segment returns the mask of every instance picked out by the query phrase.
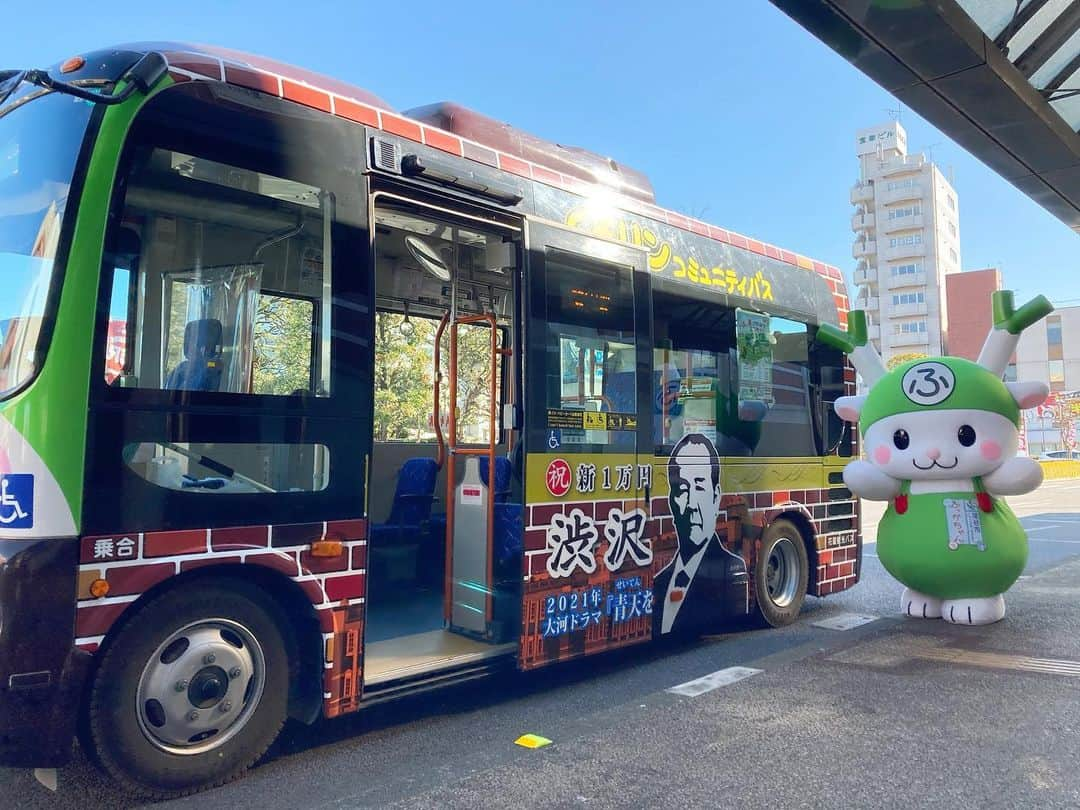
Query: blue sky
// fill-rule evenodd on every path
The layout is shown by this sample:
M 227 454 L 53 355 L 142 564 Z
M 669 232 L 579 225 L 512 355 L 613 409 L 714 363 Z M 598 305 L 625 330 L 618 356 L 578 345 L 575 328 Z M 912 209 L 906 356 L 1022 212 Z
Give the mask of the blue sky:
M 852 135 L 857 128 L 888 120 L 896 100 L 764 0 L 649 3 L 633 0 L 618 2 L 421 2 L 189 0 L 181 5 L 51 2 L 44 22 L 35 4 L 18 4 L 5 12 L 0 48 L 5 67 L 45 66 L 80 51 L 127 41 L 164 38 L 213 43 L 260 53 L 317 70 L 365 87 L 399 109 L 450 99 L 544 137 L 598 151 L 645 172 L 653 181 L 660 204 L 839 266 L 849 280 L 852 270 L 849 189 L 858 174 Z M 911 151 L 928 150 L 959 192 L 962 262 L 965 270 L 997 264 L 1022 299 L 1043 292 L 1059 303 L 1080 304 L 1080 242 L 1077 235 L 908 109 L 901 114 Z

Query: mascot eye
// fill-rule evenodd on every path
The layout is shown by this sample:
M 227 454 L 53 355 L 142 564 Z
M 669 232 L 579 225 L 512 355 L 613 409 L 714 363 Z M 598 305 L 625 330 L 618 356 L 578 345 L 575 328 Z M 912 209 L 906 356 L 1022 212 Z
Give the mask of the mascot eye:
M 958 431 L 958 439 L 961 445 L 968 447 L 972 446 L 976 440 L 976 432 L 971 426 L 965 424 L 960 427 Z
M 894 432 L 893 437 L 893 443 L 898 449 L 903 450 L 909 446 L 909 441 L 910 441 L 908 433 L 905 430 L 901 429 Z

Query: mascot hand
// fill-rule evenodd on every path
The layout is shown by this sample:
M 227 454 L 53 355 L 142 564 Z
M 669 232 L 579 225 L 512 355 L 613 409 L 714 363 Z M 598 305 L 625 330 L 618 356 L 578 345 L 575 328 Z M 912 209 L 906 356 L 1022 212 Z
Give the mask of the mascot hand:
M 1009 459 L 998 468 L 982 477 L 982 481 L 987 490 L 994 495 L 1017 495 L 1031 492 L 1041 484 L 1043 479 L 1043 470 L 1037 461 L 1024 457 L 1015 457 Z
M 901 487 L 900 481 L 882 472 L 871 463 L 859 460 L 849 463 L 843 470 L 843 480 L 847 487 L 857 496 L 871 500 L 886 501 L 900 495 Z

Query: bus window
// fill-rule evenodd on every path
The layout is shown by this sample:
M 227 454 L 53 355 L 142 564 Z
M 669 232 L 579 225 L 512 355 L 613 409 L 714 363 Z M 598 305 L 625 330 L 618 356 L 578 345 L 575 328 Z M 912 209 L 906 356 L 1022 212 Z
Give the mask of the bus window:
M 549 357 L 557 356 L 558 363 L 549 365 L 546 404 L 551 422 L 552 412 L 571 410 L 636 415 L 637 411 L 632 277 L 630 273 L 611 269 L 562 263 L 552 253 L 546 260 L 547 294 L 546 298 Z M 607 444 L 632 438 L 632 432 L 605 430 L 606 418 L 596 417 L 596 427 L 590 427 L 590 419 L 586 414 L 582 428 L 567 427 L 560 430 L 563 444 Z
M 812 416 L 811 372 L 808 353 L 810 336 L 807 324 L 755 312 L 755 320 L 748 333 L 756 336 L 747 359 L 742 356 L 743 341 L 742 321 L 737 320 L 739 331 L 739 398 L 741 411 L 761 410 L 761 440 L 754 454 L 760 456 L 814 456 L 818 454 Z
M 171 150 L 156 147 L 138 158 L 128 184 L 121 233 L 136 231 L 141 248 L 129 271 L 115 270 L 110 318 L 110 348 L 122 334 L 125 347 L 119 370 L 115 368 L 117 351 L 107 352 L 106 380 L 118 378 L 123 387 L 271 395 L 310 394 L 329 397 L 329 328 L 322 318 L 329 308 L 331 262 L 323 254 L 333 207 L 332 197 L 313 186 Z M 136 295 L 123 294 L 132 284 L 129 274 L 134 275 Z
M 316 361 L 312 336 L 318 332 L 317 303 L 308 299 L 264 292 L 259 294 L 253 332 L 253 359 L 252 392 L 258 394 L 287 395 L 311 390 L 313 373 Z
M 329 451 L 324 444 L 229 443 L 164 443 L 128 443 L 123 450 L 124 462 L 137 475 L 157 486 L 186 492 L 216 494 L 320 491 L 328 485 Z
M 654 293 L 654 377 L 657 453 L 666 453 L 685 433 L 701 433 L 711 438 L 722 456 L 817 456 L 812 406 L 811 371 L 808 354 L 809 329 L 806 324 L 758 312 L 702 304 L 695 299 L 659 290 Z

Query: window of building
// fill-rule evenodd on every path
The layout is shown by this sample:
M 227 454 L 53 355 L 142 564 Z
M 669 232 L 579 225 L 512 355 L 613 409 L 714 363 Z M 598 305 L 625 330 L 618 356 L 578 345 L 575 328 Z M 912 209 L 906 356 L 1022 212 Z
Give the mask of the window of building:
M 907 263 L 901 265 L 891 266 L 891 275 L 895 276 L 900 275 L 910 275 L 919 272 L 921 266 L 917 263 Z
M 891 220 L 916 215 L 921 213 L 921 206 L 917 204 L 915 205 L 889 209 L 887 217 Z
M 1060 316 L 1052 316 L 1047 319 L 1047 340 L 1049 345 L 1062 345 L 1062 329 Z
M 950 193 L 947 197 L 947 203 L 950 209 L 956 211 L 956 205 L 954 197 Z
M 909 293 L 895 294 L 891 297 L 894 305 L 900 305 L 924 303 L 925 299 L 925 293 L 921 291 Z
M 1064 383 L 1064 360 L 1050 360 L 1048 363 L 1048 373 L 1050 383 Z
M 1005 369 L 1004 378 L 1005 382 L 1017 382 L 1017 367 L 1015 363 L 1009 363 Z
M 927 325 L 924 319 L 919 321 L 913 321 L 894 324 L 894 334 L 906 334 L 925 333 L 927 330 Z
M 947 224 L 949 232 L 953 237 L 957 237 L 957 228 L 953 222 L 949 221 Z
M 889 181 L 886 186 L 886 190 L 890 191 L 911 188 L 914 186 L 915 182 L 914 178 L 906 178 L 908 179 L 893 181 Z
M 922 243 L 922 235 L 919 233 L 890 238 L 890 247 L 907 246 Z
M 949 252 L 951 260 L 955 263 L 958 262 L 958 255 L 955 249 L 951 248 L 950 247 Z

